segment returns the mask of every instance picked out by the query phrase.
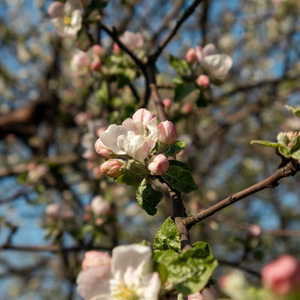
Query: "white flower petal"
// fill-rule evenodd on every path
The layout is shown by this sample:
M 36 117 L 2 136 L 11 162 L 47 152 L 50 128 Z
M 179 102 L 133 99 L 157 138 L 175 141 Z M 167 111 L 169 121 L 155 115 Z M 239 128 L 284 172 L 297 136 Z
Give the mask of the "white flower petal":
M 117 154 L 122 155 L 126 154 L 123 150 L 119 148 L 117 144 L 118 142 L 118 137 L 124 135 L 122 136 L 126 136 L 127 134 L 127 132 L 122 126 L 114 124 L 108 127 L 108 129 L 100 134 L 100 138 L 103 144 Z
M 154 300 L 158 299 L 158 297 L 160 290 L 161 284 L 159 276 L 157 272 L 155 272 L 145 278 L 143 282 L 143 287 L 140 287 L 139 290 L 140 300 Z
M 89 300 L 93 297 L 100 294 L 110 294 L 110 289 L 109 282 L 112 277 L 111 272 L 109 266 L 99 266 L 95 267 L 92 267 L 81 271 L 77 278 L 77 282 L 78 286 L 77 289 L 79 293 L 85 300 Z
M 214 44 L 210 43 L 208 44 L 204 47 L 202 51 L 203 51 L 203 56 L 205 56 L 212 55 L 216 53 L 216 49 Z
M 208 72 L 212 74 L 215 78 L 224 79 L 232 65 L 232 60 L 230 56 L 222 54 L 217 54 L 213 55 L 205 56 L 204 61 L 204 65 L 207 69 Z
M 83 8 L 81 0 L 67 0 L 65 4 L 65 8 L 64 9 L 65 15 L 70 16 L 71 16 L 73 11 L 76 10 L 82 10 Z

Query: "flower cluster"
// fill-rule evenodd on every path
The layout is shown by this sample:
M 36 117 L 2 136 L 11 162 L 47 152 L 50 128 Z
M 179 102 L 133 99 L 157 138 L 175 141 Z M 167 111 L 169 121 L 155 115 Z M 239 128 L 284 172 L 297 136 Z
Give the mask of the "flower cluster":
M 77 277 L 78 291 L 81 296 L 86 300 L 112 299 L 117 300 L 133 299 L 140 300 L 154 300 L 158 299 L 160 288 L 160 279 L 158 273 L 152 271 L 152 252 L 150 247 L 141 245 L 126 245 L 120 246 L 113 249 L 111 257 L 106 253 L 95 251 L 90 251 L 86 253 L 82 265 L 82 270 Z
M 144 172 L 146 175 L 150 171 L 152 175 L 161 175 L 168 169 L 169 165 L 167 157 L 161 153 L 166 147 L 172 145 L 176 138 L 176 129 L 173 123 L 169 121 L 164 121 L 157 125 L 156 115 L 145 109 L 139 109 L 132 117 L 127 119 L 120 125 L 113 124 L 109 126 L 107 130 L 101 133 L 95 144 L 95 149 L 97 153 L 108 160 L 102 164 L 100 168 L 101 172 L 113 178 L 119 177 L 123 172 L 126 166 L 126 161 L 132 159 L 137 162 L 145 168 Z M 156 145 L 158 150 L 154 150 Z

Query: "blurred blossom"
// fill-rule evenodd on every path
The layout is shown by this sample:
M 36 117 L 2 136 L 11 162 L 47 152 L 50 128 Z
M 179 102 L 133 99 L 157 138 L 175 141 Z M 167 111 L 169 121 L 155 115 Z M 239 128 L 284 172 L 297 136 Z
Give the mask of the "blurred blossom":
M 87 122 L 91 117 L 92 116 L 90 112 L 82 112 L 78 113 L 75 117 L 75 123 L 79 126 L 85 125 Z
M 198 61 L 211 75 L 217 79 L 224 80 L 228 72 L 232 65 L 232 59 L 229 55 L 221 54 L 216 54 L 216 49 L 214 44 L 208 44 L 204 47 L 199 47 L 201 46 L 196 47 L 196 53 Z
M 196 50 L 193 48 L 192 48 L 188 50 L 185 56 L 186 61 L 189 63 L 194 63 L 192 62 L 196 61 L 197 58 L 196 54 Z
M 257 237 L 261 235 L 262 231 L 261 227 L 260 226 L 255 224 L 256 225 L 252 225 L 249 229 L 247 235 L 248 238 L 255 237 Z
M 276 260 L 268 264 L 263 268 L 261 273 L 263 282 L 267 289 L 268 289 L 279 296 L 283 296 L 295 290 L 300 290 L 300 270 L 299 265 L 297 261 L 293 256 L 289 255 L 284 255 Z
M 91 251 L 86 251 L 84 259 L 82 263 L 82 269 L 84 270 L 92 267 L 101 266 L 111 266 L 111 258 L 109 254 L 105 252 L 103 252 L 91 250 Z
M 133 33 L 129 31 L 125 31 L 119 38 L 121 42 L 131 50 L 133 50 L 139 48 L 143 46 L 144 42 L 143 36 L 139 33 Z
M 245 299 L 245 294 L 247 287 L 247 283 L 245 278 L 242 272 L 235 270 L 229 274 L 221 277 L 219 282 L 222 288 L 227 295 L 234 299 Z
M 98 72 L 100 70 L 101 66 L 101 62 L 97 60 L 94 61 L 93 60 L 90 66 L 91 70 L 91 71 L 96 72 Z
M 30 165 L 28 165 L 29 171 L 28 173 L 28 177 L 31 181 L 35 182 L 45 175 L 45 174 L 49 172 L 49 168 L 44 164 L 40 164 L 31 168 L 32 164 Z
M 172 107 L 170 106 L 174 103 L 173 102 L 170 98 L 166 98 L 162 100 L 163 103 L 165 108 L 167 108 Z
M 106 215 L 110 213 L 111 213 L 111 206 L 109 202 L 102 197 L 101 196 L 98 196 L 94 197 L 91 203 L 91 209 L 96 216 Z
M 60 210 L 60 206 L 58 204 L 54 203 L 50 204 L 49 204 L 46 206 L 45 213 L 46 216 L 52 218 L 57 218 L 59 215 Z
M 90 59 L 89 54 L 86 52 L 77 49 L 76 52 L 72 58 L 70 63 L 70 67 L 72 72 L 72 76 L 79 76 L 84 75 L 89 73 Z
M 206 75 L 201 74 L 201 76 L 200 74 L 196 80 L 196 84 L 197 82 L 198 86 L 205 88 L 209 86 L 210 82 L 210 80 L 208 76 Z
M 192 110 L 192 105 L 189 103 L 184 103 L 181 108 L 181 113 L 186 114 L 190 113 Z
M 95 266 L 90 267 L 81 271 L 77 277 L 78 291 L 81 296 L 86 300 L 89 300 L 94 297 L 97 299 L 125 299 L 148 300 L 157 300 L 159 295 L 160 287 L 160 281 L 158 273 L 152 273 L 152 251 L 150 247 L 141 245 L 127 245 L 123 246 L 119 246 L 113 249 L 111 261 L 111 268 L 101 262 L 103 261 L 97 258 L 93 259 Z
M 75 36 L 82 26 L 82 10 L 83 8 L 81 0 L 68 0 L 64 3 L 57 1 L 52 2 L 49 7 L 48 12 L 51 18 L 51 21 L 58 34 L 63 37 L 71 37 Z

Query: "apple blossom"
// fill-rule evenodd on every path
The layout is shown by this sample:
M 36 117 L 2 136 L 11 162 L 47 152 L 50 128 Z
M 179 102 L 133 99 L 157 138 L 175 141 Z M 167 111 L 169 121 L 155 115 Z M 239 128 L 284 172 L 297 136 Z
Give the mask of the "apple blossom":
M 247 236 L 248 238 L 257 237 L 261 235 L 262 231 L 261 227 L 258 225 L 255 224 L 250 227 L 248 233 L 247 231 Z
M 156 117 L 156 115 L 146 109 L 142 108 L 138 110 L 133 114 L 132 119 L 134 121 L 140 121 L 146 126 L 149 121 Z
M 293 256 L 289 255 L 284 255 L 276 260 L 268 264 L 263 268 L 261 273 L 263 282 L 267 289 L 273 292 L 279 296 L 283 296 L 296 289 L 299 289 L 300 285 L 300 269 L 299 265 L 297 261 Z
M 211 75 L 217 79 L 224 80 L 228 72 L 232 65 L 232 59 L 229 55 L 221 54 L 215 54 L 216 50 L 214 44 L 207 44 L 204 48 L 200 47 L 201 46 L 196 47 L 196 52 L 197 58 L 199 62 Z
M 60 36 L 65 37 L 71 37 L 75 36 L 82 26 L 82 10 L 83 8 L 81 0 L 67 0 L 64 4 L 58 1 L 54 1 L 48 8 L 48 12 L 51 18 L 51 21 L 55 29 Z
M 162 100 L 163 103 L 165 108 L 167 108 L 172 107 L 170 106 L 174 103 L 173 102 L 170 98 L 166 98 Z
M 100 134 L 100 138 L 103 145 L 107 147 L 117 155 L 127 155 L 137 160 L 142 160 L 146 159 L 157 142 L 159 135 L 159 130 L 157 126 L 157 123 L 155 115 L 151 120 L 148 115 L 153 114 L 145 110 L 141 114 L 138 110 L 134 116 L 134 119 L 128 118 L 119 126 L 115 124 L 109 126 L 108 129 Z
M 99 60 L 95 60 L 93 61 L 92 62 L 90 66 L 91 70 L 91 71 L 96 72 L 98 72 L 100 69 L 102 64 L 101 63 Z
M 92 251 L 88 251 L 85 253 L 85 257 L 82 263 L 82 269 L 84 270 L 92 267 L 101 266 L 111 266 L 111 258 L 109 254 L 105 252 L 103 252 L 91 250 Z
M 123 172 L 124 166 L 124 162 L 120 160 L 109 160 L 100 165 L 100 172 L 112 178 L 116 178 L 120 176 Z
M 152 157 L 148 166 L 149 171 L 154 175 L 161 175 L 165 173 L 169 167 L 169 162 L 167 158 L 167 157 L 162 154 L 158 154 L 160 155 L 154 156 Z
M 57 218 L 59 215 L 60 211 L 60 207 L 59 205 L 55 203 L 52 203 L 47 205 L 45 211 L 45 215 L 50 218 Z
M 111 158 L 111 156 L 113 153 L 110 149 L 103 144 L 100 138 L 99 137 L 96 141 L 95 146 L 95 151 L 100 155 L 105 158 Z
M 208 76 L 206 75 L 201 74 L 201 76 L 200 74 L 196 80 L 196 84 L 197 82 L 198 86 L 205 88 L 209 86 L 210 82 L 210 80 Z
M 189 103 L 184 103 L 181 108 L 181 112 L 184 114 L 187 114 L 191 112 L 192 110 L 192 105 Z
M 73 57 L 72 57 L 70 65 L 71 69 L 71 71 L 74 73 L 71 75 L 75 76 L 87 74 L 89 72 L 90 60 L 89 54 L 83 51 L 79 50 L 78 49 Z
M 185 56 L 185 58 L 188 63 L 190 63 L 194 62 L 197 58 L 196 54 L 196 50 L 193 48 L 192 48 L 188 50 Z
M 120 41 L 131 50 L 133 50 L 139 48 L 143 46 L 144 42 L 143 36 L 139 33 L 133 33 L 129 31 L 125 31 L 120 37 Z
M 114 248 L 112 252 L 111 267 L 108 267 L 106 258 L 102 259 L 102 254 L 98 256 L 94 253 L 91 256 L 91 264 L 85 263 L 88 267 L 80 272 L 77 278 L 78 290 L 79 294 L 86 300 L 93 300 L 108 299 L 115 300 L 119 299 L 126 300 L 134 299 L 141 300 L 157 300 L 160 289 L 160 281 L 158 273 L 152 273 L 152 252 L 150 247 L 141 245 L 126 245 Z
M 97 196 L 95 197 L 94 197 L 91 203 L 91 209 L 96 216 L 105 215 L 111 212 L 111 206 L 109 202 L 102 197 L 101 196 Z
M 177 133 L 175 125 L 171 122 L 167 120 L 163 122 L 162 121 L 159 125 L 158 123 L 158 128 L 160 132 L 159 139 L 160 142 L 166 145 L 170 145 L 173 144 L 176 138 Z

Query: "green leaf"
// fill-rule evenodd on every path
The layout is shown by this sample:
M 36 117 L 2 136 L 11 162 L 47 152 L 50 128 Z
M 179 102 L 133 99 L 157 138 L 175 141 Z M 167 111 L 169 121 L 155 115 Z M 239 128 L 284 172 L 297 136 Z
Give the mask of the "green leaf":
M 181 83 L 175 83 L 176 87 L 175 88 L 175 93 L 174 100 L 175 102 L 179 102 L 193 91 L 194 91 L 195 87 L 195 86 L 193 83 L 189 82 L 184 82 L 184 81 Z
M 278 148 L 280 154 L 287 158 L 290 158 L 291 157 L 290 152 L 290 150 L 289 149 L 285 147 L 280 145 Z
M 180 237 L 177 229 L 174 223 L 171 219 L 170 216 L 162 225 L 157 232 L 154 242 L 153 247 L 154 250 L 172 250 L 178 253 L 182 252 L 181 251 L 181 246 Z
M 293 159 L 299 160 L 300 158 L 300 150 L 298 150 L 294 152 L 291 156 Z
M 186 74 L 189 69 L 189 67 L 186 61 L 184 60 L 182 60 L 171 55 L 169 57 L 169 62 L 171 66 L 175 71 L 181 75 L 186 75 Z
M 197 107 L 207 107 L 208 105 L 207 99 L 206 98 L 203 92 L 204 91 L 200 91 L 199 96 L 196 102 Z
M 189 170 L 188 170 L 182 166 L 178 165 L 174 165 L 171 163 L 168 169 L 165 173 L 161 175 L 164 180 L 172 187 L 177 190 L 181 192 L 188 193 L 192 191 L 197 190 L 198 188 Z
M 189 165 L 186 164 L 180 161 L 176 160 L 169 160 L 169 165 L 179 166 L 180 167 L 184 169 L 189 171 L 190 169 Z
M 182 140 L 178 141 L 166 148 L 164 152 L 166 156 L 173 156 L 180 152 L 181 150 L 185 149 L 186 145 L 186 144 L 185 140 Z
M 137 189 L 136 195 L 139 205 L 150 215 L 155 215 L 157 211 L 156 207 L 159 203 L 163 197 L 162 193 L 159 191 L 153 189 L 150 183 L 145 180 L 147 179 L 144 179 Z
M 103 81 L 101 86 L 100 89 L 98 89 L 95 93 L 95 94 L 97 98 L 100 102 L 105 104 L 109 104 L 109 93 L 107 83 L 104 81 Z
M 158 272 L 161 283 L 162 286 L 167 280 L 168 276 L 168 272 L 167 268 L 164 264 L 154 261 L 153 266 L 153 272 Z
M 134 174 L 129 171 L 125 169 L 123 174 L 119 176 L 116 180 L 119 184 L 125 184 L 133 187 L 136 188 L 140 185 L 142 178 L 140 175 Z
M 135 77 L 136 74 L 134 70 L 130 69 L 122 69 L 117 75 L 118 88 L 122 88 L 130 84 Z
M 280 146 L 280 143 L 275 143 L 267 141 L 261 140 L 253 140 L 249 143 L 252 144 L 250 145 L 257 144 L 268 147 L 277 148 Z
M 94 9 L 101 9 L 105 7 L 106 7 L 106 6 L 108 3 L 108 1 L 98 0 L 92 0 L 90 4 L 90 7 Z
M 166 266 L 168 266 L 171 262 L 179 257 L 179 253 L 176 253 L 175 251 L 168 249 L 170 250 L 154 250 L 153 256 L 153 260 L 157 262 L 162 263 Z
M 214 270 L 217 266 L 217 260 L 213 256 L 211 252 L 210 248 L 208 244 L 204 242 L 197 242 L 192 249 L 189 249 L 182 253 L 178 258 L 174 260 L 169 264 L 168 269 L 169 274 L 168 279 L 177 289 L 181 293 L 185 296 L 196 292 L 204 288 L 208 282 Z

